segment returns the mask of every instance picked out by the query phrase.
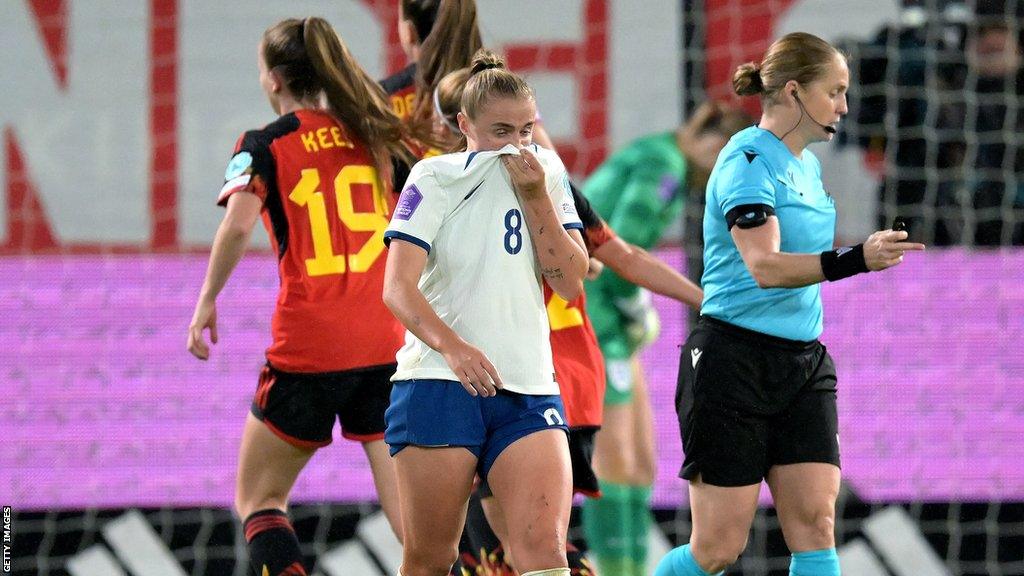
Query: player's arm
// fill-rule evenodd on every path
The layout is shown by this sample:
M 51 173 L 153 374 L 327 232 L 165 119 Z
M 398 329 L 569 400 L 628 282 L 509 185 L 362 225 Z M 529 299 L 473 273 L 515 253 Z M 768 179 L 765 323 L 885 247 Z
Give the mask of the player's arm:
M 589 262 L 582 237 L 578 230 L 563 227 L 559 211 L 548 192 L 544 169 L 536 155 L 525 148 L 520 150 L 520 156 L 504 156 L 502 160 L 511 177 L 514 187 L 522 202 L 525 220 L 539 260 L 542 275 L 552 289 L 563 299 L 571 302 L 583 292 L 583 281 L 589 266 Z
M 483 352 L 464 341 L 460 336 L 440 319 L 418 287 L 419 280 L 425 267 L 428 254 L 422 247 L 404 240 L 395 238 L 390 241 L 384 281 L 383 301 L 399 321 L 418 338 L 443 356 L 464 387 L 471 395 L 494 396 L 503 385 L 496 369 Z
M 255 194 L 242 191 L 232 194 L 227 200 L 227 211 L 216 233 L 205 278 L 189 328 L 187 348 L 198 359 L 206 360 L 209 356 L 209 349 L 203 337 L 203 331 L 208 328 L 212 344 L 218 343 L 215 301 L 238 262 L 244 254 L 262 207 L 262 199 Z
M 570 183 L 571 192 L 581 221 L 583 225 L 587 248 L 592 260 L 587 279 L 594 279 L 605 263 L 621 278 L 628 282 L 685 303 L 696 309 L 700 307 L 703 297 L 703 293 L 699 286 L 690 281 L 675 270 L 643 249 L 627 242 L 617 235 L 596 212 L 587 198 L 574 186 Z M 599 269 L 595 271 L 595 261 Z
M 695 309 L 699 309 L 703 298 L 703 292 L 701 288 L 678 272 L 640 247 L 626 242 L 618 237 L 614 237 L 595 249 L 591 254 L 628 282 L 684 303 Z

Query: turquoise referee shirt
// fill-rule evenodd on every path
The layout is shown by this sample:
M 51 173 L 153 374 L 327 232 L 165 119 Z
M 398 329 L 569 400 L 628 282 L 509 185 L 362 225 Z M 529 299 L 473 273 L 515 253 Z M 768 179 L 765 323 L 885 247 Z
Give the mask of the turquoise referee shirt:
M 701 313 L 747 329 L 791 340 L 810 341 L 818 338 L 823 330 L 823 320 L 820 284 L 799 288 L 760 288 L 745 265 L 727 227 L 725 216 L 734 207 L 747 204 L 764 204 L 774 208 L 779 222 L 782 252 L 816 254 L 833 248 L 836 213 L 833 199 L 823 187 L 819 160 L 806 148 L 798 159 L 772 132 L 753 126 L 734 135 L 719 156 L 708 183 L 703 228 L 705 244 L 702 283 L 705 292 Z

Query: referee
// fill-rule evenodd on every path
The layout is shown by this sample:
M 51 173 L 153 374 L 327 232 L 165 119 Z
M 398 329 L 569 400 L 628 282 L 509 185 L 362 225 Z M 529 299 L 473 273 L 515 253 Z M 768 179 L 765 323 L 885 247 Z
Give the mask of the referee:
M 704 226 L 705 246 L 701 319 L 683 348 L 676 397 L 685 459 L 680 475 L 688 480 L 693 527 L 690 543 L 671 551 L 659 564 L 655 576 L 700 576 L 720 573 L 742 553 L 754 515 L 762 480 L 768 481 L 785 539 L 792 553 L 790 574 L 798 576 L 840 575 L 834 540 L 835 503 L 840 481 L 835 366 L 819 340 L 823 325 L 820 283 L 896 266 L 907 250 L 924 250 L 921 244 L 904 242 L 907 232 L 888 230 L 875 232 L 861 245 L 834 249 L 835 204 L 822 185 L 820 163 L 806 146 L 831 139 L 847 108 L 848 68 L 845 56 L 824 40 L 806 33 L 792 33 L 773 43 L 761 62 L 739 66 L 732 81 L 737 95 L 760 94 L 763 111 L 759 124 L 736 134 L 720 154 L 707 188 Z

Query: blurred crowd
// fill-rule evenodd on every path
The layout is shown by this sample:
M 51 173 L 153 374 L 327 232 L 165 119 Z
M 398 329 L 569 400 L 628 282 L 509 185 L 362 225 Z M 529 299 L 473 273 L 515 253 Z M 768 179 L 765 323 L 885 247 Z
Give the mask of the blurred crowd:
M 1024 0 L 976 0 L 968 3 L 948 0 L 917 0 L 904 2 L 900 21 L 885 27 L 870 41 L 848 45 L 853 76 L 849 117 L 841 141 L 864 148 L 871 165 L 880 172 L 878 226 L 887 226 L 897 214 L 909 220 L 912 238 L 933 245 L 997 246 L 1024 245 L 1024 11 Z

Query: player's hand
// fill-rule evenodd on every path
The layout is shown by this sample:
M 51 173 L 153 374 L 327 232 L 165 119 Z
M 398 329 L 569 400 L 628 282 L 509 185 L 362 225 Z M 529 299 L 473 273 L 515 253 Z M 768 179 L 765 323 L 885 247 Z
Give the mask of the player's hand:
M 903 261 L 904 253 L 908 251 L 924 251 L 925 244 L 906 242 L 909 233 L 905 231 L 881 230 L 872 234 L 864 243 L 864 254 L 865 262 L 869 270 L 874 271 L 882 270 L 899 264 Z
M 525 201 L 540 199 L 546 195 L 545 174 L 538 158 L 526 148 L 521 148 L 519 157 L 510 154 L 502 156 L 502 160 L 511 178 L 516 193 Z
M 503 387 L 501 380 L 495 367 L 482 351 L 460 339 L 445 348 L 442 354 L 446 362 L 456 375 L 464 388 L 473 396 L 491 397 L 496 395 L 497 391 Z
M 589 265 L 586 277 L 587 280 L 593 280 L 597 278 L 602 272 L 604 268 L 604 264 L 600 261 L 595 258 L 589 258 Z
M 189 326 L 188 333 L 187 348 L 190 353 L 199 359 L 206 361 L 209 357 L 209 348 L 202 333 L 208 328 L 210 332 L 210 339 L 213 344 L 218 343 L 218 337 L 216 323 L 216 305 L 214 301 L 208 302 L 201 299 L 197 304 L 194 314 Z

